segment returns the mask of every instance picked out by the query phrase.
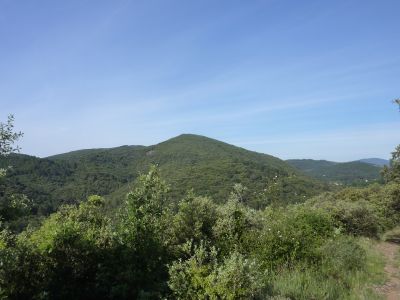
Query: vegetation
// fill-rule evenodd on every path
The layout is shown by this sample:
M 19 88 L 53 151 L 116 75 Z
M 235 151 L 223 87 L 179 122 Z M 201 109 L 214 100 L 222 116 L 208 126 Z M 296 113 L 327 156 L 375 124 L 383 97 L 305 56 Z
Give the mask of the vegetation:
M 0 211 L 2 219 L 0 231 L 0 299 L 338 299 L 377 298 L 370 285 L 384 282 L 382 259 L 373 250 L 374 240 L 382 237 L 389 240 L 398 238 L 400 215 L 400 186 L 398 180 L 398 147 L 393 154 L 390 166 L 384 170 L 386 183 L 370 185 L 366 187 L 350 187 L 313 196 L 322 185 L 300 174 L 280 160 L 197 136 L 183 136 L 150 148 L 128 146 L 110 150 L 85 150 L 47 159 L 40 159 L 18 155 L 9 155 L 10 161 L 15 163 L 8 176 L 3 176 Z M 131 171 L 143 168 L 154 160 L 160 165 L 150 165 L 148 172 L 140 175 L 122 202 L 110 211 L 110 199 L 99 195 L 89 195 L 85 201 L 55 200 L 50 207 L 54 196 L 77 190 L 82 196 L 91 191 L 90 183 L 101 191 L 122 192 Z M 22 219 L 40 213 L 44 216 L 25 227 L 18 227 Z M 25 192 L 37 192 L 37 199 L 41 199 L 32 210 Z M 9 142 L 7 155 L 13 151 L 13 135 L 8 135 Z M 99 186 L 103 179 L 109 186 Z M 228 183 L 232 188 L 225 192 Z M 185 178 L 183 174 L 196 175 Z
M 382 174 L 386 182 L 400 182 L 400 144 L 399 147 L 398 145 L 393 153 L 392 151 L 392 158 L 390 161 L 389 167 L 387 166 L 386 165 L 382 171 Z
M 9 166 L 0 167 L 0 228 L 4 226 L 13 227 L 13 223 L 20 218 L 27 215 L 31 208 L 30 201 L 24 194 L 18 193 L 10 193 L 4 188 L 5 184 L 5 178 L 11 167 Z M 14 116 L 9 114 L 7 123 L 0 122 L 0 158 L 5 157 L 16 151 L 19 151 L 19 147 L 15 146 L 15 142 L 23 135 L 21 132 L 14 132 Z
M 350 299 L 368 282 L 367 275 L 373 255 L 366 241 L 358 238 L 375 236 L 397 225 L 400 215 L 400 186 L 395 183 L 365 188 L 349 188 L 339 192 L 321 195 L 302 204 L 290 204 L 284 208 L 273 205 L 257 210 L 246 205 L 244 187 L 236 184 L 225 203 L 217 204 L 208 197 L 196 196 L 192 190 L 176 205 L 172 205 L 170 188 L 161 178 L 159 170 L 154 165 L 148 173 L 139 177 L 135 189 L 130 193 L 115 215 L 106 218 L 104 197 L 92 196 L 80 204 L 63 206 L 48 218 L 36 229 L 28 228 L 16 236 L 6 230 L 2 232 L 0 243 L 0 294 L 2 298 L 29 299 L 158 299 L 163 297 L 181 299 L 263 299 L 267 298 L 316 299 Z
M 161 175 L 171 187 L 169 191 L 171 202 L 176 204 L 178 199 L 182 197 L 191 189 L 198 195 L 212 197 L 215 202 L 223 203 L 229 195 L 231 187 L 239 182 L 248 188 L 242 200 L 253 208 L 262 208 L 274 202 L 285 203 L 303 202 L 307 198 L 318 194 L 326 190 L 328 186 L 304 175 L 280 159 L 267 155 L 249 151 L 211 139 L 194 135 L 183 135 L 154 146 L 125 146 L 109 149 L 97 149 L 77 151 L 42 159 L 26 155 L 14 154 L 0 160 L 0 167 L 13 165 L 0 187 L 6 194 L 23 193 L 33 201 L 32 216 L 46 216 L 55 211 L 62 205 L 79 203 L 94 193 L 106 197 L 108 207 L 119 207 L 140 173 L 144 172 L 153 164 L 158 165 Z M 19 229 L 33 221 L 25 218 L 20 220 Z
M 375 185 L 365 188 L 348 188 L 336 193 L 329 193 L 321 195 L 309 200 L 308 204 L 314 207 L 318 207 L 330 212 L 336 221 L 337 226 L 349 234 L 377 237 L 387 230 L 392 228 L 399 222 L 398 215 L 400 204 L 400 186 L 394 182 L 383 186 Z
M 14 116 L 9 114 L 7 122 L 8 123 L 4 123 L 0 122 L 0 156 L 4 156 L 19 150 L 19 148 L 14 146 L 14 144 L 23 134 L 20 132 L 15 132 L 14 129 Z
M 361 159 L 357 161 L 362 162 L 363 162 L 368 164 L 380 167 L 382 167 L 386 165 L 389 165 L 389 160 L 378 158 L 367 158 L 365 159 Z
M 374 183 L 381 183 L 382 179 L 380 174 L 381 166 L 361 161 L 356 161 L 344 163 L 339 163 L 323 160 L 301 159 L 295 159 L 291 160 L 287 160 L 288 163 L 310 176 L 319 180 L 322 180 L 336 185 L 357 186 L 365 186 Z

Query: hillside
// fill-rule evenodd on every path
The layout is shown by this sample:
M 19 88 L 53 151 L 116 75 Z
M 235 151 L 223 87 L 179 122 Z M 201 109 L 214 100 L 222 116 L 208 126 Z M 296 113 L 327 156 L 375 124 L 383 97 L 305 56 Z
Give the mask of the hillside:
M 118 205 L 129 191 L 140 173 L 146 172 L 151 164 L 159 165 L 162 177 L 172 186 L 171 195 L 179 200 L 191 188 L 197 194 L 210 196 L 217 202 L 225 201 L 235 183 L 240 183 L 252 191 L 252 195 L 258 194 L 274 182 L 280 188 L 273 191 L 285 202 L 300 201 L 306 197 L 323 191 L 326 187 L 322 184 L 303 175 L 284 161 L 269 155 L 253 152 L 202 136 L 185 134 L 152 146 L 124 146 L 107 149 L 90 149 L 76 151 L 44 158 L 15 154 L 0 161 L 0 166 L 13 165 L 2 185 L 6 193 L 23 193 L 33 200 L 36 206 L 34 211 L 40 215 L 50 213 L 63 203 L 78 203 L 92 194 L 107 196 L 112 205 Z M 248 203 L 252 205 L 262 206 L 266 204 L 269 196 L 265 193 L 257 199 L 258 204 Z
M 289 164 L 308 175 L 317 179 L 339 184 L 352 185 L 365 185 L 374 182 L 379 182 L 381 179 L 380 173 L 381 167 L 372 164 L 359 161 L 340 163 L 323 160 L 301 159 L 286 160 Z
M 380 167 L 382 167 L 386 165 L 389 166 L 389 160 L 378 158 L 368 158 L 364 159 L 361 159 L 358 161 L 366 163 Z

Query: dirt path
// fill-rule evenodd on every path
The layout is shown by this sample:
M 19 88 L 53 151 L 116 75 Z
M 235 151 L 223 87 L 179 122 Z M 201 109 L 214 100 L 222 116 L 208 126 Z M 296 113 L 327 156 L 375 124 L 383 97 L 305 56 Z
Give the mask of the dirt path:
M 400 300 L 400 271 L 398 266 L 396 262 L 396 257 L 399 253 L 400 244 L 398 244 L 387 242 L 382 242 L 377 245 L 378 251 L 382 253 L 386 258 L 387 260 L 385 268 L 385 272 L 388 280 L 385 284 L 375 288 L 379 293 L 384 296 L 389 300 Z

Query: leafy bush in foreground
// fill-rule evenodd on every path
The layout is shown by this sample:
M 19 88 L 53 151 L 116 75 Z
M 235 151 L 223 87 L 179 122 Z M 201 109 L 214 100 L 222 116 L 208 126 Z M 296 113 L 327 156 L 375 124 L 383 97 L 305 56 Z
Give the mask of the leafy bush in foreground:
M 382 186 L 376 185 L 366 188 L 348 188 L 336 193 L 327 193 L 313 198 L 307 202 L 307 206 L 313 208 L 320 208 L 332 215 L 338 226 L 342 227 L 345 232 L 354 235 L 359 235 L 371 237 L 377 237 L 385 231 L 394 227 L 400 220 L 400 184 L 392 183 Z
M 291 208 L 281 209 L 270 209 L 265 211 L 265 225 L 263 229 L 259 234 L 254 252 L 258 258 L 266 268 L 274 268 L 285 265 L 290 266 L 299 262 L 307 262 L 311 263 L 316 262 L 319 258 L 319 254 L 318 250 L 325 242 L 329 238 L 333 237 L 335 230 L 332 220 L 329 215 L 321 211 L 313 210 L 308 210 L 300 206 L 295 206 Z
M 177 299 L 250 299 L 259 297 L 264 286 L 264 276 L 260 271 L 256 261 L 248 258 L 235 251 L 220 262 L 215 248 L 207 249 L 202 243 L 199 247 L 196 246 L 191 256 L 185 260 L 179 260 L 173 263 L 169 268 L 170 278 L 168 283 L 173 293 Z M 190 243 L 187 243 L 187 249 L 191 248 Z
M 113 218 L 106 216 L 103 197 L 93 196 L 78 206 L 65 206 L 45 220 L 38 229 L 28 229 L 17 236 L 4 229 L 0 235 L 0 299 L 158 299 L 162 298 L 195 299 L 341 299 L 350 296 L 361 274 L 365 273 L 368 260 L 364 248 L 360 247 L 354 235 L 376 236 L 379 232 L 396 224 L 399 219 L 400 187 L 395 184 L 376 186 L 365 189 L 350 189 L 312 199 L 305 204 L 282 207 L 273 206 L 261 211 L 246 207 L 238 185 L 225 204 L 216 204 L 209 198 L 196 196 L 191 192 L 174 208 L 168 193 L 168 187 L 160 177 L 157 168 L 152 168 L 148 174 L 141 176 L 135 189 L 129 194 L 125 203 Z

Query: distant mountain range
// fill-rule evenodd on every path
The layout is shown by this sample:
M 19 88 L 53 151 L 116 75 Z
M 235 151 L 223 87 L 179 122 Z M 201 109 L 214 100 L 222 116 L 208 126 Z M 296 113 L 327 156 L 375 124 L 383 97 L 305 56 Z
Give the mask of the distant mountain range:
M 389 164 L 389 160 L 378 158 L 367 158 L 365 159 L 361 159 L 358 161 L 362 162 L 377 166 L 382 167 L 386 165 L 388 166 Z
M 184 134 L 153 146 L 124 146 L 107 149 L 91 149 L 75 151 L 44 158 L 16 154 L 0 159 L 0 167 L 10 165 L 14 166 L 8 173 L 6 180 L 0 183 L 5 194 L 22 193 L 34 201 L 37 215 L 45 215 L 56 210 L 61 204 L 80 202 L 93 193 L 105 196 L 115 205 L 122 201 L 140 173 L 146 172 L 151 164 L 157 164 L 163 177 L 171 186 L 171 193 L 178 201 L 190 188 L 200 195 L 210 196 L 217 202 L 225 201 L 235 183 L 242 183 L 252 195 L 249 199 L 257 199 L 258 203 L 249 203 L 249 205 L 260 206 L 266 205 L 270 197 L 267 195 L 261 196 L 269 186 L 280 187 L 273 192 L 283 202 L 297 202 L 326 190 L 328 186 L 304 174 L 286 162 L 272 156 L 250 151 L 209 138 L 196 135 Z
M 288 163 L 304 173 L 314 178 L 338 184 L 351 185 L 362 185 L 369 184 L 372 182 L 378 182 L 382 181 L 380 172 L 384 164 L 389 164 L 387 160 L 376 158 L 368 158 L 349 162 L 341 163 L 323 160 L 301 159 L 295 159 L 287 160 Z

